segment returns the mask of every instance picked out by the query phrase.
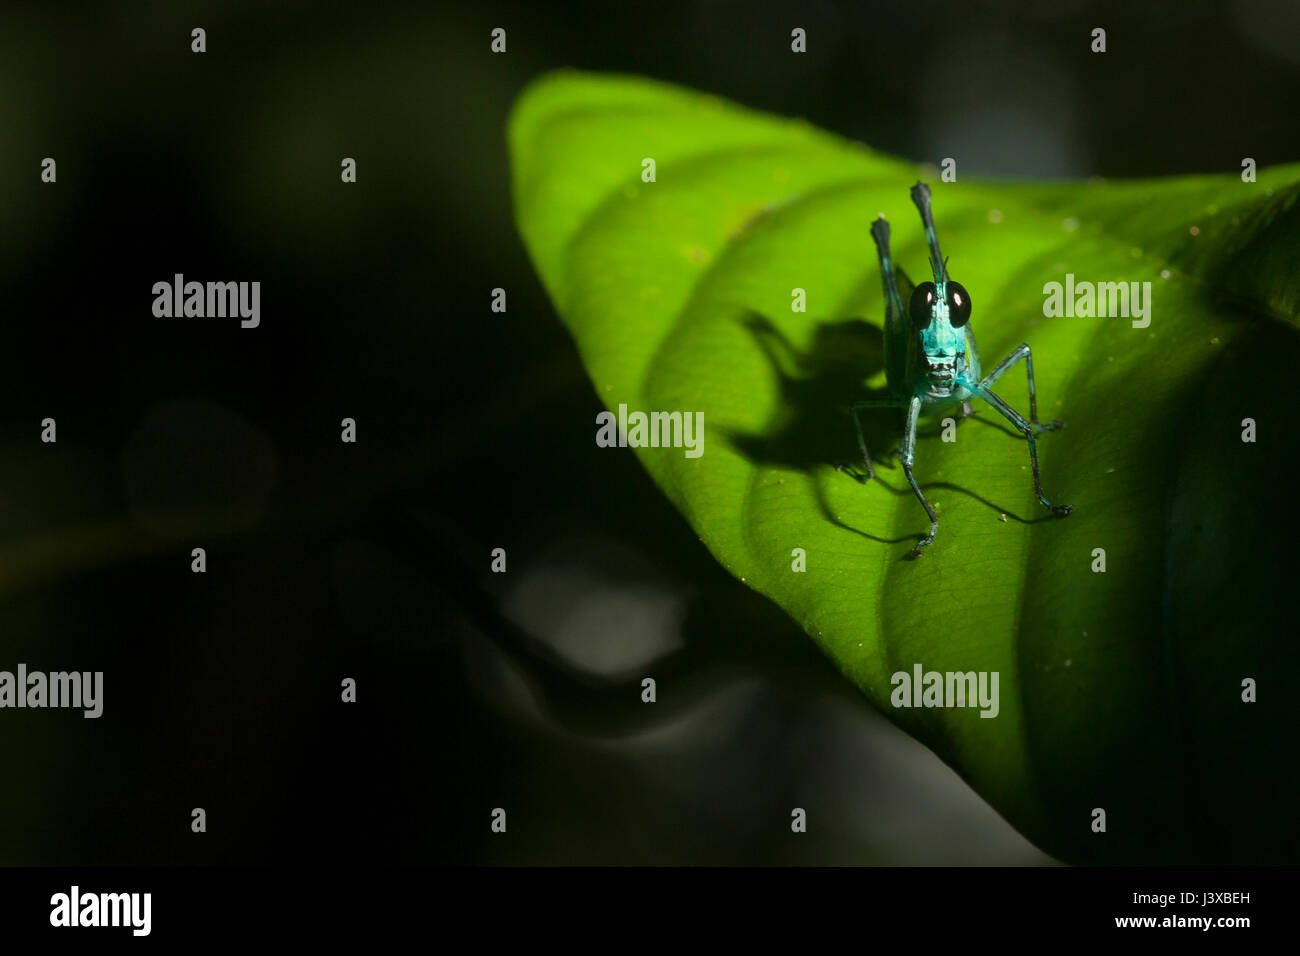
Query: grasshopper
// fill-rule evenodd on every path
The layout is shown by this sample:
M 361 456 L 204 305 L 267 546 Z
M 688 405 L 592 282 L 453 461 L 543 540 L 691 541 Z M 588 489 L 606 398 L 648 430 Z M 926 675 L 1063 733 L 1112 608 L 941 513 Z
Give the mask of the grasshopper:
M 882 213 L 870 229 L 877 248 L 886 299 L 884 354 L 889 398 L 855 402 L 850 408 L 866 468 L 866 477 L 856 476 L 863 484 L 875 477 L 858 412 L 864 409 L 885 407 L 905 410 L 905 421 L 899 454 L 905 475 L 931 522 L 930 532 L 915 545 L 910 555 L 917 558 L 935 538 L 939 527 L 936 513 L 912 474 L 918 419 L 945 406 L 960 405 L 962 418 L 972 415 L 971 398 L 982 398 L 1013 424 L 1028 440 L 1035 495 L 1051 513 L 1063 516 L 1072 513 L 1073 506 L 1048 502 L 1042 492 L 1035 436 L 1064 426 L 1058 421 L 1039 423 L 1031 348 L 1022 343 L 987 375 L 983 375 L 971 322 L 971 301 L 966 289 L 947 275 L 947 260 L 942 257 L 932 213 L 929 185 L 919 182 L 911 188 L 911 198 L 919 210 L 929 247 L 933 281 L 925 281 L 912 290 L 905 310 L 897 279 L 911 285 L 901 270 L 896 277 L 889 250 L 889 226 Z M 992 391 L 992 385 L 1023 358 L 1027 370 L 1030 414 L 1028 420 Z

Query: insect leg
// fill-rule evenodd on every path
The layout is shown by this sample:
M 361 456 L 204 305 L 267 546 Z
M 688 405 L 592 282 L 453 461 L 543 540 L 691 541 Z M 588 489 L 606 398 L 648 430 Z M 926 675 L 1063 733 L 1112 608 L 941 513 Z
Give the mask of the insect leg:
M 901 390 L 906 379 L 908 323 L 904 302 L 900 293 L 890 252 L 890 234 L 889 223 L 882 216 L 872 223 L 871 233 L 877 248 L 886 302 L 886 310 L 883 340 L 886 375 L 890 390 L 896 393 Z
M 922 492 L 912 473 L 917 424 L 921 407 L 921 400 L 919 396 L 914 396 L 908 406 L 905 429 L 902 441 L 902 466 L 908 481 L 924 508 L 931 522 L 930 532 L 913 549 L 911 553 L 913 557 L 921 557 L 922 549 L 932 543 L 936 536 L 938 527 L 937 514 Z
M 858 441 L 867 472 L 866 482 L 875 477 L 861 423 L 858 413 L 860 409 L 890 407 L 896 408 L 902 406 L 903 402 L 896 399 L 885 399 L 881 400 L 868 400 L 856 402 L 849 407 L 855 426 Z M 839 466 L 837 470 L 844 470 L 843 466 Z
M 979 351 L 971 325 L 968 323 L 964 328 L 967 351 L 967 363 L 968 373 L 971 378 L 978 381 L 981 375 L 981 367 Z M 968 400 L 962 403 L 962 418 L 970 418 L 973 414 L 972 403 Z
M 871 233 L 876 245 L 886 294 L 887 319 L 891 325 L 904 319 L 906 313 L 895 280 L 890 251 L 890 231 L 888 222 L 884 219 L 883 214 L 871 225 Z
M 1022 343 L 978 384 L 983 388 L 988 388 L 1021 359 L 1025 360 L 1027 371 L 1030 411 L 1030 422 L 1035 432 L 1039 433 L 1065 427 L 1061 421 L 1039 423 L 1036 406 L 1036 393 L 1031 350 L 1029 345 Z
M 1028 441 L 1033 475 L 1034 489 L 1039 502 L 1055 514 L 1069 515 L 1073 509 L 1071 505 L 1054 505 L 1045 498 L 1042 491 L 1036 448 L 1034 424 L 1027 420 L 993 392 L 986 385 L 982 384 L 975 388 L 974 393 L 985 400 L 1023 432 Z
M 941 254 L 931 207 L 931 193 L 927 184 L 919 182 L 910 189 L 910 195 L 920 214 L 929 246 L 932 270 L 936 282 L 947 281 L 946 265 Z
M 968 322 L 964 328 L 966 341 L 968 348 L 968 363 L 972 369 L 975 377 L 978 378 L 981 373 L 980 355 L 971 324 Z

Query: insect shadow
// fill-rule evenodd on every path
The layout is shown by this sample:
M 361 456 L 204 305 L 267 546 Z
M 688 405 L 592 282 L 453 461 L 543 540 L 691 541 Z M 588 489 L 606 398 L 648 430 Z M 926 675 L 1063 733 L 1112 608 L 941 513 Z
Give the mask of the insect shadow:
M 798 350 L 783 331 L 767 317 L 751 310 L 739 319 L 765 355 L 778 384 L 781 405 L 767 428 L 760 433 L 723 432 L 727 442 L 754 464 L 798 469 L 810 475 L 819 468 L 829 466 L 845 471 L 844 481 L 866 476 L 849 408 L 853 402 L 887 397 L 886 389 L 869 389 L 864 383 L 883 370 L 883 337 L 880 328 L 858 318 L 818 322 L 809 348 Z M 882 480 L 881 468 L 898 469 L 897 455 L 902 427 L 902 410 L 878 407 L 860 412 L 864 435 L 876 469 L 876 478 L 866 488 L 879 485 L 893 495 L 912 499 L 913 493 L 905 483 Z M 1026 518 L 962 486 L 947 482 L 921 482 L 923 487 L 952 490 L 967 495 L 996 512 L 1025 525 L 1052 517 Z M 843 523 L 831 510 L 821 483 L 814 483 L 819 506 L 827 521 L 876 542 L 893 544 L 913 540 L 915 535 L 886 539 Z M 967 421 L 998 429 L 1013 438 L 1022 438 L 1001 424 L 973 415 Z M 918 429 L 918 437 L 931 437 L 941 433 L 942 423 L 934 419 Z

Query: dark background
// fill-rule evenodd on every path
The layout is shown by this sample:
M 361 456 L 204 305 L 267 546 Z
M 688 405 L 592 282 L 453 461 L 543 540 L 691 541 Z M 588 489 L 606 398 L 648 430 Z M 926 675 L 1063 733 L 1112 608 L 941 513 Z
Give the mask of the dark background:
M 87 8 L 12 2 L 0 14 L 0 310 L 5 326 L 0 452 L 0 669 L 104 670 L 106 714 L 96 722 L 67 711 L 0 711 L 0 864 L 376 861 L 462 863 L 1033 863 L 1046 861 L 930 753 L 877 717 L 790 621 L 719 568 L 628 452 L 594 447 L 595 395 L 529 264 L 513 225 L 503 127 L 513 99 L 532 77 L 557 66 L 647 74 L 813 122 L 912 160 L 958 156 L 963 176 L 1110 177 L 1236 171 L 1245 155 L 1266 165 L 1300 159 L 1299 6 L 1277 2 L 1079 3 L 774 3 L 476 4 L 134 3 Z M 179 271 L 196 280 L 261 280 L 263 321 L 153 319 L 151 285 Z M 657 677 L 659 703 L 640 703 L 640 677 Z M 793 806 L 809 810 L 809 833 L 789 833 Z M 358 183 L 339 183 L 341 157 L 357 158 Z M 508 810 L 508 834 L 489 833 L 491 808 Z M 358 444 L 338 441 L 343 416 L 358 420 Z M 339 702 L 341 678 L 358 680 L 359 703 Z M 789 52 L 792 27 L 808 30 L 808 54 Z M 508 549 L 508 573 L 488 572 L 493 547 Z M 1108 53 L 1089 52 L 1092 27 L 1108 29 Z M 38 180 L 43 157 L 58 160 L 58 184 Z M 208 549 L 207 574 L 189 572 L 194 546 Z M 207 29 L 208 53 L 190 53 L 192 27 Z M 208 833 L 190 832 L 191 808 L 207 809 Z M 508 53 L 491 54 L 489 32 L 508 30 Z M 508 313 L 489 311 L 492 288 L 508 290 Z M 38 440 L 45 416 L 57 419 L 58 444 Z

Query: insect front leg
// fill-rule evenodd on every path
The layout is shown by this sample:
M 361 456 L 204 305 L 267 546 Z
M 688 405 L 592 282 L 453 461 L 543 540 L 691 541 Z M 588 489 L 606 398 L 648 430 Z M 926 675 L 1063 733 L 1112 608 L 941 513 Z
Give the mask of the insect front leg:
M 921 557 L 922 549 L 932 543 L 936 536 L 938 527 L 937 514 L 922 492 L 912 473 L 917 425 L 921 407 L 921 398 L 914 395 L 908 406 L 905 429 L 902 441 L 901 460 L 906 478 L 923 506 L 931 522 L 930 532 L 914 547 L 911 553 L 912 557 Z
M 971 371 L 971 375 L 978 380 L 981 374 L 981 363 L 979 351 L 972 326 L 969 322 L 964 328 L 967 349 L 968 365 Z
M 870 408 L 902 408 L 903 402 L 896 399 L 883 399 L 881 400 L 866 400 L 853 403 L 849 408 L 854 422 L 859 445 L 867 472 L 865 479 L 858 479 L 860 483 L 864 484 L 875 477 L 860 419 L 858 414 L 859 410 Z M 837 466 L 837 470 L 844 471 L 844 466 Z
M 1031 350 L 1028 344 L 1022 343 L 991 372 L 980 381 L 979 388 L 990 388 L 1002 375 L 1023 358 L 1026 364 L 1030 409 L 1029 423 L 1035 432 L 1040 433 L 1064 427 L 1064 423 L 1059 421 L 1039 422 L 1036 405 L 1036 391 Z
M 982 384 L 975 388 L 974 393 L 985 400 L 1016 426 L 1024 434 L 1028 441 L 1031 461 L 1035 494 L 1042 505 L 1054 513 L 1062 515 L 1069 515 L 1073 509 L 1071 505 L 1054 505 L 1045 498 L 1042 490 L 1036 448 L 1034 423 L 1027 420 L 987 387 Z M 1027 352 L 1028 346 L 1022 346 Z M 1009 365 L 1009 360 L 1002 365 Z
M 970 376 L 978 380 L 981 374 L 981 367 L 980 356 L 973 329 L 969 323 L 964 328 L 967 351 L 967 361 Z M 973 416 L 972 403 L 968 400 L 962 403 L 961 412 L 963 419 Z

